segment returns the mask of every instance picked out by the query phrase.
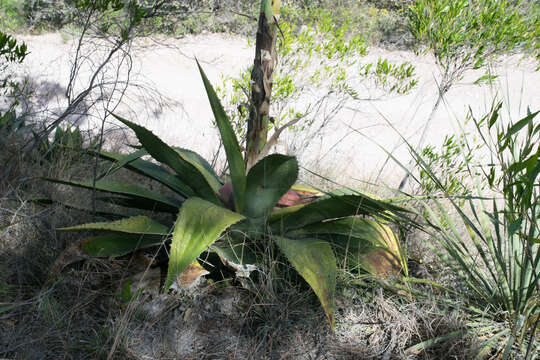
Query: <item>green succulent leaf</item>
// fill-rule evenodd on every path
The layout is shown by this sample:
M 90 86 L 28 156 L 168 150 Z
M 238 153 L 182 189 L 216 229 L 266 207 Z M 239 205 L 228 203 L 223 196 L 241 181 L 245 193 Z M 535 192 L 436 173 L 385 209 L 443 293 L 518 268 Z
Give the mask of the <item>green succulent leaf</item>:
M 362 194 L 353 195 L 333 196 L 313 202 L 303 206 L 299 206 L 292 210 L 279 212 L 271 217 L 273 231 L 280 233 L 301 228 L 307 225 L 330 219 L 334 219 L 360 215 L 377 216 L 382 219 L 392 219 L 397 217 L 396 211 L 405 211 L 396 206 L 372 198 Z
M 193 190 L 176 176 L 152 162 L 140 159 L 138 159 L 131 161 L 127 161 L 124 166 L 128 169 L 142 175 L 157 181 L 166 186 L 175 192 L 186 198 L 195 195 Z M 125 155 L 106 152 L 96 152 L 99 156 L 110 161 L 125 162 L 124 159 L 130 155 Z
M 167 279 L 165 289 L 168 289 L 171 285 L 189 264 L 193 263 L 200 254 L 216 241 L 219 237 L 228 227 L 244 218 L 244 216 L 221 207 L 199 198 L 190 198 L 184 202 L 174 228 L 170 254 Z
M 90 207 L 72 203 L 70 202 L 59 201 L 50 199 L 33 199 L 31 201 L 37 204 L 50 206 L 54 204 L 60 205 L 70 209 L 81 211 L 81 212 L 92 213 L 95 215 L 110 219 L 117 218 L 123 218 L 127 215 L 112 212 L 104 211 L 97 211 L 93 212 L 93 209 Z
M 117 196 L 97 196 L 96 200 L 119 206 L 125 207 L 133 209 L 146 210 L 154 212 L 158 212 L 177 213 L 178 209 L 179 208 L 173 209 L 169 206 L 164 206 L 160 203 L 155 201 L 148 200 L 144 200 L 139 198 L 132 198 Z M 130 216 L 126 214 L 122 217 L 127 217 Z M 91 213 L 92 209 L 89 210 Z
M 323 240 L 317 239 L 291 239 L 277 236 L 273 238 L 280 249 L 284 253 L 288 260 L 312 288 L 319 299 L 329 321 L 331 328 L 334 326 L 334 295 L 336 283 L 336 278 L 337 268 L 334 253 L 329 243 Z
M 221 181 L 209 163 L 201 156 L 195 152 L 190 150 L 176 147 L 174 149 L 183 159 L 191 164 L 196 167 L 207 180 L 210 185 L 214 188 L 218 190 L 222 185 Z
M 95 185 L 96 190 L 130 197 L 146 201 L 153 201 L 159 203 L 166 211 L 176 213 L 182 204 L 182 200 L 167 197 L 134 185 L 101 180 L 96 182 Z M 45 180 L 57 183 L 78 187 L 89 189 L 93 189 L 94 185 L 92 181 L 71 181 L 47 178 Z
M 130 154 L 124 155 L 120 155 L 117 161 L 106 171 L 97 178 L 99 180 L 107 176 L 111 175 L 120 169 L 126 167 L 130 163 L 138 159 L 143 156 L 148 154 L 144 148 L 136 151 Z
M 81 240 L 80 249 L 85 254 L 96 257 L 116 257 L 125 255 L 135 251 L 135 250 L 160 245 L 162 240 L 153 236 L 147 236 L 118 233 L 111 233 L 93 237 L 89 237 Z
M 223 143 L 228 161 L 233 189 L 233 193 L 235 204 L 235 208 L 237 212 L 243 213 L 245 202 L 246 178 L 246 169 L 243 157 L 235 133 L 225 112 L 212 86 L 197 60 L 198 66 L 217 125 L 221 135 L 221 139 Z
M 295 158 L 278 154 L 274 154 L 266 157 L 261 160 L 251 168 L 247 176 L 246 199 L 246 205 L 244 213 L 247 217 L 254 218 L 260 218 L 269 214 L 279 200 L 294 184 L 298 176 L 298 164 Z
M 228 234 L 228 236 L 224 236 L 223 239 L 218 241 L 209 247 L 209 251 L 216 253 L 222 261 L 222 263 L 230 268 L 235 270 L 237 277 L 249 277 L 251 272 L 257 269 L 257 265 L 259 262 L 257 258 L 256 251 L 250 247 L 248 242 L 244 241 L 246 240 L 244 235 L 238 236 L 232 236 L 232 225 Z
M 287 236 L 294 236 L 307 237 L 316 236 L 324 239 L 328 241 L 335 247 L 338 252 L 347 256 L 357 266 L 374 275 L 380 275 L 397 274 L 402 268 L 406 269 L 406 259 L 399 242 L 392 230 L 387 226 L 370 219 L 364 219 L 355 217 L 324 222 L 308 225 L 292 232 Z
M 146 216 L 137 216 L 110 222 L 100 222 L 83 224 L 71 227 L 59 228 L 56 230 L 71 231 L 98 230 L 119 232 L 135 234 L 160 235 L 165 237 L 169 232 L 169 228 Z
M 181 180 L 192 188 L 196 195 L 201 197 L 216 204 L 221 204 L 217 194 L 219 187 L 214 183 L 209 183 L 208 180 L 200 170 L 201 167 L 183 158 L 181 154 L 166 144 L 150 131 L 145 128 L 113 114 L 113 116 L 130 128 L 135 132 L 138 139 L 151 156 L 155 159 L 167 165 L 173 169 Z

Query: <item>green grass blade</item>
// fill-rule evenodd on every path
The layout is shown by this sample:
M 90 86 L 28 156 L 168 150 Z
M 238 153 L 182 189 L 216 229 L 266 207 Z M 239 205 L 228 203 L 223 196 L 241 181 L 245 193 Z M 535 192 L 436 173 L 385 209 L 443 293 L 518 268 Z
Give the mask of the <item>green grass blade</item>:
M 334 295 L 336 283 L 336 275 L 337 271 L 336 260 L 332 249 L 329 243 L 325 241 L 316 239 L 292 239 L 276 236 L 273 239 L 292 265 L 311 287 L 319 299 L 329 321 L 332 330 L 334 326 Z
M 235 133 L 225 112 L 212 86 L 197 60 L 198 66 L 217 125 L 221 135 L 221 139 L 224 146 L 230 171 L 231 179 L 233 186 L 233 192 L 235 204 L 235 208 L 237 212 L 243 213 L 245 205 L 246 175 L 246 169 L 243 157 Z
M 184 202 L 174 228 L 169 261 L 168 271 L 165 289 L 168 289 L 171 285 L 189 264 L 193 263 L 200 254 L 216 241 L 219 237 L 228 227 L 244 218 L 244 216 L 213 204 L 202 199 L 196 198 L 190 198 Z

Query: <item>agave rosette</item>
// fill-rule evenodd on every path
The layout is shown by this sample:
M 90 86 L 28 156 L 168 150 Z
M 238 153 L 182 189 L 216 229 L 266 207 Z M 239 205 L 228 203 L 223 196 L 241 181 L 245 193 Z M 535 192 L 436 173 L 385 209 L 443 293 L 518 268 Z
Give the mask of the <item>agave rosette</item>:
M 99 235 L 82 239 L 76 246 L 76 255 L 111 257 L 125 255 L 138 249 L 157 246 L 170 241 L 170 252 L 165 289 L 169 288 L 191 264 L 196 264 L 199 256 L 206 251 L 216 253 L 226 265 L 237 267 L 237 274 L 257 263 L 257 254 L 252 245 L 258 243 L 277 247 L 312 288 L 320 300 L 332 327 L 334 322 L 334 307 L 333 302 L 337 271 L 336 256 L 347 256 L 348 261 L 368 272 L 382 276 L 398 273 L 407 266 L 398 240 L 386 222 L 402 219 L 404 209 L 358 192 L 350 191 L 323 195 L 315 190 L 295 185 L 298 175 L 298 164 L 295 157 L 278 154 L 266 156 L 246 172 L 244 159 L 232 127 L 215 92 L 200 66 L 199 67 L 225 150 L 230 172 L 231 183 L 224 184 L 206 160 L 193 151 L 169 146 L 147 129 L 115 115 L 117 119 L 134 131 L 142 146 L 129 155 L 100 152 L 99 156 L 114 163 L 111 169 L 94 183 L 48 179 L 63 184 L 97 190 L 105 194 L 100 200 L 136 209 L 178 214 L 175 223 L 163 224 L 147 216 L 139 215 L 114 221 L 80 225 L 62 229 L 73 231 L 99 231 Z M 121 168 L 128 169 L 164 185 L 177 194 L 171 197 L 139 186 L 106 180 L 107 176 Z M 54 274 L 64 265 L 66 256 L 60 256 Z M 169 169 L 142 158 L 148 155 Z M 249 269 L 242 274 L 249 276 Z

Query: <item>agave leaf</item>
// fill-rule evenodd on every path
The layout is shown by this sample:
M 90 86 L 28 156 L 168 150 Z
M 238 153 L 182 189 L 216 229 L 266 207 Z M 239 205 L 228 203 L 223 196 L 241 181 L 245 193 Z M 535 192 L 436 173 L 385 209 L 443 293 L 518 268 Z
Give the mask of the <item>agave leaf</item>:
M 266 157 L 261 160 L 251 168 L 247 176 L 247 182 L 245 199 L 246 199 L 244 214 L 251 218 L 260 218 L 270 213 L 275 205 L 296 181 L 298 174 L 298 164 L 295 158 L 278 154 L 274 154 Z
M 280 224 L 281 219 L 288 215 L 296 213 L 298 211 L 308 204 L 299 204 L 297 205 L 289 206 L 277 209 L 271 213 L 268 219 L 270 223 L 276 224 Z
M 83 253 L 95 257 L 116 257 L 128 254 L 136 250 L 159 245 L 162 243 L 162 236 L 157 236 L 153 235 L 149 236 L 143 235 L 117 233 L 111 233 L 109 234 L 86 238 L 81 241 L 80 247 Z
M 143 156 L 148 154 L 144 148 L 136 151 L 130 154 L 125 155 L 121 155 L 121 157 L 113 164 L 111 166 L 107 171 L 102 174 L 97 178 L 98 180 L 110 175 L 111 175 L 120 169 L 127 166 L 130 163 L 138 159 Z
M 172 210 L 170 206 L 164 206 L 160 203 L 155 201 L 144 200 L 139 198 L 131 198 L 116 196 L 101 196 L 96 198 L 96 200 L 120 206 L 131 208 L 151 211 L 156 212 L 160 212 L 177 213 L 178 208 Z
M 179 214 L 173 233 L 167 278 L 165 289 L 168 289 L 189 264 L 193 263 L 198 256 L 209 247 L 212 243 L 216 241 L 223 231 L 233 224 L 243 219 L 243 216 L 199 198 L 190 198 L 184 202 Z
M 220 203 L 217 194 L 219 187 L 215 187 L 214 184 L 210 184 L 203 174 L 200 171 L 198 167 L 187 161 L 176 151 L 165 143 L 150 131 L 145 128 L 113 114 L 114 117 L 132 129 L 143 146 L 154 159 L 167 165 L 173 169 L 184 183 L 189 185 L 198 196 L 216 204 Z
M 219 241 L 219 243 L 215 243 L 210 247 L 210 251 L 215 252 L 219 257 L 223 264 L 235 270 L 237 277 L 244 278 L 249 277 L 250 273 L 256 270 L 258 261 L 254 252 L 245 241 L 243 234 L 241 238 L 236 238 L 232 236 L 225 236 L 223 241 Z
M 215 192 L 219 191 L 222 184 L 220 180 L 213 170 L 208 162 L 198 154 L 190 150 L 175 147 L 174 150 L 179 154 L 182 159 L 190 164 L 198 170 L 203 176 Z
M 386 273 L 390 273 L 394 274 L 400 270 L 402 266 L 406 266 L 405 259 L 399 241 L 391 229 L 387 226 L 370 219 L 354 218 L 346 218 L 337 220 L 312 224 L 300 229 L 294 231 L 289 235 L 300 236 L 321 236 L 340 248 L 358 257 L 359 265 L 366 270 L 373 274 L 383 275 Z M 373 262 L 369 258 L 368 253 L 372 253 L 375 257 L 380 258 L 385 250 L 388 254 L 388 260 L 379 266 L 373 266 Z M 384 271 L 378 271 L 385 267 Z
M 52 268 L 48 279 L 46 285 L 66 266 L 79 261 L 92 257 L 115 257 L 125 255 L 139 249 L 160 245 L 162 241 L 162 236 L 150 235 L 152 236 L 144 236 L 137 234 L 128 234 L 116 232 L 98 236 L 85 238 L 80 240 L 63 251 L 56 260 Z
M 302 195 L 308 196 L 319 197 L 323 196 L 325 194 L 324 193 L 314 188 L 308 186 L 297 184 L 296 184 L 291 187 L 292 190 L 303 193 Z
M 84 224 L 70 227 L 60 228 L 56 230 L 69 231 L 100 230 L 135 234 L 158 235 L 164 236 L 169 234 L 169 228 L 146 216 L 137 216 L 110 222 L 100 222 Z
M 292 239 L 276 236 L 273 238 L 280 249 L 285 255 L 289 261 L 310 286 L 318 297 L 325 312 L 328 318 L 331 328 L 334 326 L 334 295 L 336 283 L 336 274 L 337 270 L 336 261 L 333 251 L 329 243 L 319 239 Z
M 228 118 L 212 86 L 197 60 L 198 66 L 216 122 L 221 135 L 221 139 L 224 146 L 230 171 L 231 179 L 233 186 L 233 193 L 236 212 L 243 213 L 245 202 L 246 178 L 246 169 L 238 141 Z
M 275 213 L 271 216 L 272 228 L 273 232 L 286 232 L 290 230 L 298 229 L 307 225 L 319 222 L 324 220 L 340 218 L 358 215 L 362 215 L 377 216 L 384 219 L 390 219 L 395 218 L 394 212 L 403 210 L 401 208 L 381 201 L 375 200 L 363 194 L 354 195 L 334 196 L 316 201 L 299 207 L 292 210 Z
M 128 169 L 155 180 L 161 183 L 184 197 L 194 196 L 195 194 L 193 190 L 176 176 L 171 174 L 167 171 L 159 166 L 149 161 L 137 159 L 126 163 L 125 168 Z M 105 152 L 96 152 L 99 156 L 110 161 L 122 161 L 128 155 L 117 154 Z
M 106 218 L 123 218 L 127 215 L 104 211 L 96 211 L 94 212 L 92 208 L 79 205 L 80 204 L 74 204 L 67 202 L 60 201 L 48 199 L 33 199 L 31 201 L 37 204 L 44 205 L 51 205 L 56 204 L 61 205 L 67 208 L 89 213 Z
M 167 197 L 162 195 L 137 186 L 135 185 L 101 180 L 96 182 L 95 185 L 96 190 L 130 197 L 140 199 L 147 202 L 148 200 L 158 202 L 169 212 L 176 212 L 182 204 L 182 201 L 177 199 Z M 94 185 L 92 181 L 72 181 L 48 178 L 44 178 L 45 180 L 57 183 L 89 189 L 93 189 Z

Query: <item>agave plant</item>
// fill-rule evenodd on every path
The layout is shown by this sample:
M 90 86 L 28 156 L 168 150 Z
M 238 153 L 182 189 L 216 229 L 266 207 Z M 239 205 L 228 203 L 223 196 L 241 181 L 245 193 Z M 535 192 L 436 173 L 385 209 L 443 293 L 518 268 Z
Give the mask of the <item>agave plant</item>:
M 110 171 L 96 182 L 82 182 L 48 179 L 55 182 L 99 191 L 109 194 L 99 199 L 132 208 L 178 214 L 175 223 L 164 224 L 147 216 L 140 215 L 109 222 L 90 223 L 62 229 L 74 231 L 99 230 L 101 235 L 83 238 L 75 246 L 77 253 L 87 256 L 115 257 L 128 254 L 138 249 L 161 246 L 166 241 L 170 246 L 165 290 L 177 281 L 186 269 L 197 262 L 203 252 L 216 253 L 223 263 L 241 270 L 258 263 L 259 254 L 256 249 L 273 246 L 279 250 L 311 287 L 319 299 L 332 327 L 334 322 L 334 308 L 333 301 L 337 270 L 336 255 L 347 256 L 348 262 L 373 274 L 384 276 L 398 273 L 407 266 L 398 240 L 386 223 L 401 218 L 403 209 L 391 204 L 351 190 L 324 194 L 294 185 L 298 176 L 298 164 L 294 157 L 277 154 L 267 156 L 258 162 L 246 173 L 245 161 L 231 125 L 214 90 L 199 65 L 200 71 L 224 146 L 229 167 L 231 183 L 224 184 L 204 158 L 189 150 L 168 146 L 150 131 L 118 116 L 115 117 L 134 131 L 141 145 L 138 150 L 128 155 L 99 152 L 101 157 L 114 163 Z M 110 174 L 121 167 L 163 184 L 177 195 L 171 197 L 134 185 L 109 181 Z M 53 275 L 61 269 L 73 253 L 73 247 L 62 254 L 54 269 Z M 146 155 L 168 167 L 173 173 L 151 161 L 140 158 Z

